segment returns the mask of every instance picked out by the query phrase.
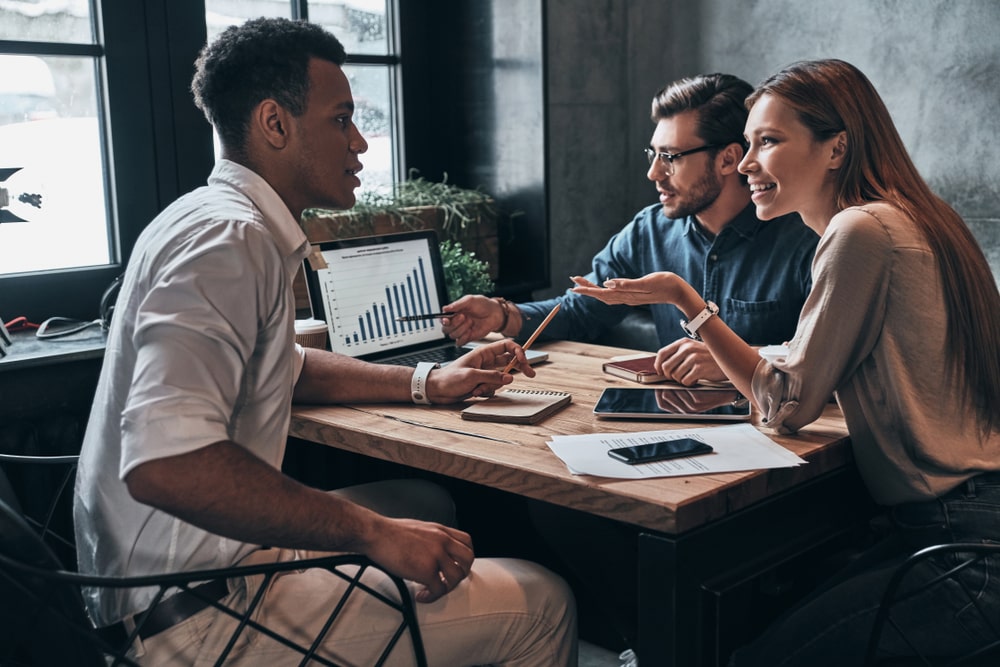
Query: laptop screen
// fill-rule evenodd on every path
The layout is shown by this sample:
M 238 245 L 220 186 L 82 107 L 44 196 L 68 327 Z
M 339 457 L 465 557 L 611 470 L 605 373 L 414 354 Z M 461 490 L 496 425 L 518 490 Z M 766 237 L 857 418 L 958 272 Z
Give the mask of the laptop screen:
M 430 230 L 340 240 L 313 244 L 313 254 L 303 262 L 314 317 L 327 323 L 331 350 L 350 356 L 373 360 L 436 346 L 453 343 L 444 333 L 439 318 L 397 323 L 396 317 L 438 312 L 447 301 L 443 270 L 436 233 Z

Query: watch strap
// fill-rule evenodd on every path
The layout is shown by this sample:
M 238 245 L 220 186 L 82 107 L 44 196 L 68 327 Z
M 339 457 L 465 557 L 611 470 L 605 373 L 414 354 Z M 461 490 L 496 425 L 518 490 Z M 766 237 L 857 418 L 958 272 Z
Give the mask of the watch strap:
M 682 328 L 688 336 L 695 340 L 702 341 L 701 337 L 697 332 L 706 321 L 718 314 L 719 310 L 718 306 L 713 301 L 707 301 L 704 309 L 695 317 L 690 322 L 683 319 L 679 321 Z
M 428 362 L 419 362 L 417 365 L 411 378 L 411 398 L 414 404 L 430 405 L 431 401 L 427 397 L 426 393 L 427 379 L 431 370 L 440 368 L 440 364 Z

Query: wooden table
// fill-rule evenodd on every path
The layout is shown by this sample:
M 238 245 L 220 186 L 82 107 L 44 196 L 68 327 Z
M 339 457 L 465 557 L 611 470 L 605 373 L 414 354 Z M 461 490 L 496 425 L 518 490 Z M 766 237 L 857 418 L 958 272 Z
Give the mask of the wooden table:
M 406 405 L 294 406 L 290 430 L 291 436 L 432 472 L 608 518 L 639 527 L 639 638 L 637 652 L 644 666 L 717 664 L 723 653 L 705 626 L 706 596 L 721 595 L 729 585 L 807 551 L 845 532 L 868 514 L 867 498 L 853 468 L 846 428 L 836 405 L 830 405 L 822 418 L 793 437 L 765 433 L 809 463 L 795 468 L 642 480 L 622 480 L 572 475 L 545 444 L 551 435 L 652 430 L 672 427 L 669 421 L 598 420 L 591 411 L 603 387 L 637 385 L 601 372 L 601 364 L 609 357 L 629 350 L 569 342 L 555 342 L 538 346 L 548 352 L 550 363 L 539 366 L 536 379 L 517 378 L 515 387 L 569 390 L 574 401 L 566 408 L 533 426 L 464 421 L 460 416 L 461 405 L 424 407 Z M 692 422 L 678 422 L 677 428 L 691 428 Z

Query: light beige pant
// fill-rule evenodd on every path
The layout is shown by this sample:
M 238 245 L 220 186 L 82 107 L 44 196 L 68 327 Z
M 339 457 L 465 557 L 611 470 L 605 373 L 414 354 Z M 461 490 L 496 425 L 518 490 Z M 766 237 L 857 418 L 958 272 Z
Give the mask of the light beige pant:
M 466 667 L 476 665 L 501 665 L 513 667 L 577 667 L 576 610 L 572 594 L 564 581 L 541 566 L 520 559 L 477 559 L 468 577 L 449 594 L 431 604 L 416 604 L 417 618 L 430 667 Z M 313 569 L 286 573 L 273 580 L 261 605 L 260 622 L 308 646 L 347 584 L 324 570 Z M 212 664 L 231 634 L 234 622 L 210 608 L 151 638 L 140 647 L 143 664 L 168 667 Z M 324 641 L 322 654 L 336 662 L 361 667 L 372 665 L 399 617 L 369 596 L 354 594 L 344 614 Z M 437 499 L 423 503 L 412 503 L 412 493 L 399 493 L 399 487 L 388 482 L 345 489 L 341 494 L 390 515 L 434 519 L 432 514 L 444 519 L 451 500 Z M 246 631 L 226 664 L 243 667 L 297 665 L 302 657 L 262 634 Z M 243 564 L 307 558 L 324 554 L 273 549 L 250 554 Z M 256 592 L 260 577 L 231 581 L 230 601 L 240 604 Z M 410 637 L 402 636 L 387 663 L 393 667 L 413 666 Z M 369 569 L 363 580 L 393 599 L 397 599 L 396 587 L 382 573 Z M 407 512 L 393 506 L 395 498 L 406 501 Z

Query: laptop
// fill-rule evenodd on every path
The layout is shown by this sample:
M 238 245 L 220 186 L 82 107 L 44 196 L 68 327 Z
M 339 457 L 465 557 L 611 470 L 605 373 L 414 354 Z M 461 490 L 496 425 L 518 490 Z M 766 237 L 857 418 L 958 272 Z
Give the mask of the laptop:
M 326 322 L 330 350 L 370 362 L 412 366 L 424 361 L 445 365 L 472 349 L 476 342 L 460 348 L 444 333 L 441 319 L 416 319 L 399 322 L 397 318 L 439 312 L 448 302 L 438 239 L 435 230 L 426 230 L 337 240 L 313 244 L 313 251 L 303 264 L 313 317 Z M 546 360 L 547 353 L 531 350 L 526 353 L 531 364 Z

